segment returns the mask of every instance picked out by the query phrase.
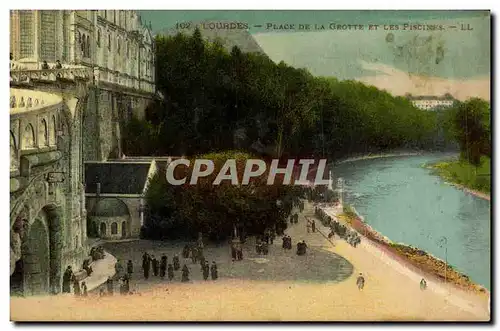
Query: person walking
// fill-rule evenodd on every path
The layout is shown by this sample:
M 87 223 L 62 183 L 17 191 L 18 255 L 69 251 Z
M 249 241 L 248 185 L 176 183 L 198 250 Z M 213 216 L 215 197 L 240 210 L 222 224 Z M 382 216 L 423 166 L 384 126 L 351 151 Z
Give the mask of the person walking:
M 147 280 L 149 277 L 150 268 L 150 264 L 151 264 L 149 255 L 146 253 L 144 253 L 143 256 L 143 260 L 142 265 L 144 274 L 144 278 Z
M 74 291 L 74 295 L 76 296 L 80 296 L 80 294 L 81 294 L 79 281 L 75 278 L 74 277 L 73 283 Z
M 189 280 L 189 270 L 187 266 L 185 264 L 182 269 L 182 277 L 181 281 L 184 282 L 188 282 Z
M 174 277 L 174 266 L 173 268 L 172 264 L 168 264 L 167 274 L 169 282 L 170 280 L 171 282 Z
M 127 272 L 129 276 L 130 278 L 133 272 L 133 265 L 132 260 L 128 260 L 127 267 Z
M 113 281 L 110 276 L 107 280 L 106 283 L 108 295 L 113 295 L 114 289 L 113 285 Z
M 180 261 L 178 256 L 176 254 L 173 258 L 173 266 L 174 270 L 179 270 L 180 268 Z
M 365 283 L 365 279 L 362 274 L 363 273 L 360 273 L 357 279 L 356 283 L 359 290 L 363 290 Z
M 153 274 L 155 277 L 158 276 L 159 268 L 159 263 L 155 256 L 153 254 L 152 257 L 152 264 Z
M 217 280 L 218 278 L 218 273 L 217 266 L 215 262 L 216 261 L 213 261 L 211 267 L 211 276 L 212 280 Z
M 167 266 L 167 261 L 168 259 L 166 255 L 164 253 L 161 258 L 160 269 L 160 277 L 163 278 L 165 277 Z
M 208 261 L 205 261 L 203 266 L 202 267 L 203 278 L 205 281 L 208 280 L 209 276 L 209 272 L 210 268 Z
M 427 284 L 425 279 L 423 277 L 420 282 L 420 288 L 421 290 L 425 290 L 427 288 Z
M 72 268 L 71 266 L 68 266 L 63 276 L 62 291 L 64 293 L 70 293 L 71 291 L 70 286 L 73 279 L 73 275 Z
M 89 296 L 88 295 L 86 282 L 82 282 L 81 288 L 82 290 L 82 295 L 85 297 Z

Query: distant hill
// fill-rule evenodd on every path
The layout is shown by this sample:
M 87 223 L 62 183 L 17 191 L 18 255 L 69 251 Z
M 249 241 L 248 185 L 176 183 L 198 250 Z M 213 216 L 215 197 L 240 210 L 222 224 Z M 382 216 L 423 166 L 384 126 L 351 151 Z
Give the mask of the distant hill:
M 266 54 L 253 37 L 247 30 L 245 25 L 239 22 L 225 21 L 203 21 L 201 22 L 190 22 L 184 26 L 189 25 L 188 28 L 177 29 L 176 27 L 171 28 L 157 34 L 163 35 L 172 36 L 180 32 L 191 35 L 198 26 L 202 35 L 206 40 L 213 42 L 218 38 L 229 53 L 234 46 L 238 46 L 242 52 L 249 53 L 259 53 L 265 55 Z

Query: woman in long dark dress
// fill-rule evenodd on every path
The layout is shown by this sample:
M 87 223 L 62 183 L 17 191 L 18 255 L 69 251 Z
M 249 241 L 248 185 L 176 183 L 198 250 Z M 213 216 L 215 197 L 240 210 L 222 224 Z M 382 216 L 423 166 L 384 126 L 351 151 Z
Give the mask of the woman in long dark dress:
M 218 273 L 217 266 L 215 262 L 216 261 L 213 261 L 211 267 L 211 276 L 212 280 L 214 280 L 218 279 Z
M 73 274 L 71 266 L 68 266 L 63 276 L 63 280 L 62 289 L 63 293 L 70 293 L 71 291 L 71 283 L 73 279 Z
M 182 269 L 182 277 L 181 281 L 184 282 L 188 282 L 189 280 L 189 270 L 187 266 L 185 264 Z

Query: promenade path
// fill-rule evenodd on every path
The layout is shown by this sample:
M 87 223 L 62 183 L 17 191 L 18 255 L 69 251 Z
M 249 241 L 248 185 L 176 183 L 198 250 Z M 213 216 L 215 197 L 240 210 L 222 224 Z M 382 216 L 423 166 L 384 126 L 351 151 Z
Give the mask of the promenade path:
M 244 261 L 232 263 L 227 245 L 222 247 L 208 246 L 205 253 L 210 261 L 217 260 L 220 277 L 217 281 L 202 281 L 199 265 L 188 264 L 191 270 L 191 283 L 180 283 L 178 273 L 174 282 L 169 282 L 156 277 L 145 281 L 141 275 L 140 258 L 145 249 L 159 257 L 163 253 L 167 254 L 170 263 L 173 255 L 181 250 L 183 243 L 171 243 L 144 241 L 105 245 L 107 249 L 120 260 L 133 259 L 135 267 L 131 286 L 138 294 L 127 296 L 99 297 L 93 294 L 87 298 L 66 297 L 27 299 L 22 302 L 11 300 L 11 318 L 17 320 L 144 321 L 408 321 L 488 321 L 487 299 L 476 298 L 468 309 L 470 302 L 465 300 L 466 306 L 454 303 L 452 298 L 431 289 L 435 286 L 431 280 L 428 291 L 421 291 L 417 280 L 391 258 L 363 240 L 361 245 L 355 248 L 338 238 L 334 239 L 335 247 L 320 233 L 307 233 L 305 216 L 313 216 L 312 206 L 308 204 L 305 212 L 300 216 L 298 224 L 290 225 L 286 232 L 293 239 L 293 251 L 284 251 L 281 247 L 281 239 L 275 240 L 268 256 L 256 256 L 253 239 L 244 245 Z M 298 240 L 305 240 L 309 247 L 307 255 L 300 257 L 295 254 L 295 246 Z M 362 272 L 367 283 L 363 291 L 359 291 L 355 284 L 357 275 Z M 318 220 L 317 227 L 326 234 L 328 229 L 321 228 Z

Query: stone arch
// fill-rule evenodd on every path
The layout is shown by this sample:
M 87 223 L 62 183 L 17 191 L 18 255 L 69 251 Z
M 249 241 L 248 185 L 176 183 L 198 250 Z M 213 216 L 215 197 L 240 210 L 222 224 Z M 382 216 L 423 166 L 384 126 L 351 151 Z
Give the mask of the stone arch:
M 14 272 L 11 276 L 11 292 L 14 288 L 19 292 L 26 295 L 41 294 L 50 292 L 55 293 L 59 293 L 61 289 L 61 276 L 62 267 L 61 263 L 63 242 L 62 233 L 62 211 L 60 207 L 53 205 L 45 205 L 39 212 L 28 227 L 27 231 L 22 235 L 21 254 L 21 259 L 17 261 Z
M 118 226 L 117 222 L 112 222 L 111 227 L 111 234 L 114 235 L 118 234 Z
M 15 138 L 13 133 L 14 132 L 10 131 L 10 171 L 18 169 L 19 164 L 18 159 L 18 151 Z
M 29 228 L 28 232 L 25 239 L 22 244 L 22 256 L 21 261 L 22 271 L 22 292 L 26 295 L 37 295 L 49 292 L 49 269 L 50 259 L 49 236 L 48 230 L 45 221 L 38 217 Z
M 84 58 L 86 54 L 85 50 L 86 38 L 86 34 L 83 34 L 81 38 L 80 47 L 81 45 L 81 50 L 83 54 Z
M 101 238 L 106 237 L 107 233 L 106 224 L 105 222 L 101 222 L 100 225 L 100 229 L 99 231 Z
M 23 149 L 28 148 L 34 148 L 35 142 L 35 133 L 33 127 L 30 123 L 28 123 L 25 128 L 23 136 L 23 141 L 22 139 L 23 144 L 22 145 Z
M 130 229 L 131 215 L 128 206 L 123 200 L 116 198 L 104 198 L 98 200 L 94 206 L 92 212 L 90 213 L 92 216 L 92 220 L 96 226 L 99 226 L 99 237 L 105 239 L 119 239 L 123 237 L 123 234 L 128 235 L 130 234 Z M 123 229 L 123 228 L 125 228 L 125 233 Z M 108 231 L 103 231 L 105 229 Z
M 90 59 L 91 48 L 90 50 L 91 46 L 90 41 L 90 37 L 91 36 L 87 35 L 86 42 L 86 57 L 89 57 Z
M 42 119 L 40 123 L 39 129 L 38 132 L 38 143 L 39 147 L 49 146 L 48 132 L 48 128 L 47 121 L 44 119 Z
M 51 125 L 49 141 L 50 145 L 56 145 L 57 129 L 57 124 L 55 115 L 53 115 L 51 121 Z

